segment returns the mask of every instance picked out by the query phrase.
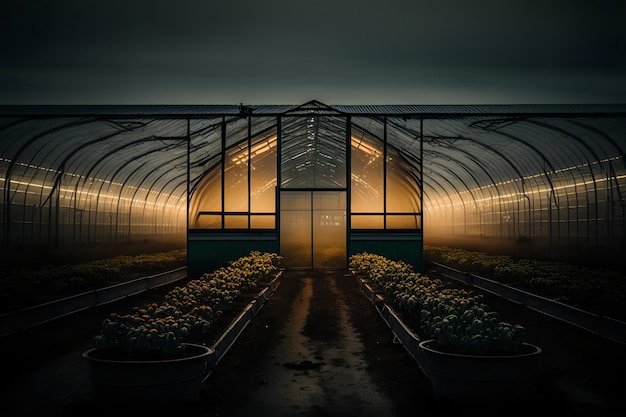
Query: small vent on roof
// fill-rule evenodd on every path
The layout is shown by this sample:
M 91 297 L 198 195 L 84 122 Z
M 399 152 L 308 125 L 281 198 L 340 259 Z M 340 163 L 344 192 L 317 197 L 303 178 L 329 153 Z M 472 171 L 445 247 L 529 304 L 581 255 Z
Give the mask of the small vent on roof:
M 239 107 L 239 113 L 241 117 L 247 117 L 251 115 L 252 113 L 252 107 L 241 103 Z

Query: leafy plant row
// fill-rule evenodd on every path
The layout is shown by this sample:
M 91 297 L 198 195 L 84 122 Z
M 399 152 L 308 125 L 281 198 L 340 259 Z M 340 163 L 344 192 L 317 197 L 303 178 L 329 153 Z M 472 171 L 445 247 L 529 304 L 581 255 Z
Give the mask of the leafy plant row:
M 504 283 L 520 286 L 540 295 L 556 298 L 568 303 L 589 309 L 599 314 L 612 315 L 618 318 L 626 318 L 624 306 L 626 302 L 626 274 L 598 268 L 585 267 L 559 262 L 528 259 L 514 259 L 505 255 L 492 255 L 477 251 L 426 245 L 423 252 L 427 259 L 498 280 Z
M 28 305 L 41 296 L 63 296 L 94 288 L 106 280 L 115 279 L 125 275 L 139 272 L 171 269 L 186 265 L 186 249 L 165 252 L 132 256 L 123 255 L 106 259 L 77 264 L 55 266 L 47 265 L 35 270 L 23 269 L 15 271 L 4 271 L 0 276 L 0 301 L 3 311 L 8 311 Z
M 436 346 L 453 351 L 461 351 L 474 354 L 496 354 L 521 352 L 527 332 L 523 326 L 510 324 L 500 320 L 497 312 L 493 311 L 482 300 L 482 296 L 463 289 L 445 287 L 440 280 L 430 278 L 414 271 L 411 265 L 402 261 L 392 261 L 380 255 L 365 252 L 351 256 L 349 265 L 353 270 L 371 283 L 375 289 L 381 291 L 402 309 L 415 318 L 419 324 L 419 331 L 423 337 L 435 340 Z
M 242 257 L 211 273 L 204 274 L 201 278 L 190 281 L 184 286 L 175 288 L 166 294 L 162 303 L 151 303 L 142 307 L 135 307 L 131 313 L 122 315 L 113 312 L 103 323 L 101 331 L 94 339 L 94 345 L 121 358 L 130 359 L 164 359 L 178 356 L 183 348 L 181 344 L 189 342 L 201 343 L 213 324 L 243 291 L 256 288 L 259 283 L 275 275 L 282 258 L 274 253 L 263 253 L 254 250 L 248 256 Z

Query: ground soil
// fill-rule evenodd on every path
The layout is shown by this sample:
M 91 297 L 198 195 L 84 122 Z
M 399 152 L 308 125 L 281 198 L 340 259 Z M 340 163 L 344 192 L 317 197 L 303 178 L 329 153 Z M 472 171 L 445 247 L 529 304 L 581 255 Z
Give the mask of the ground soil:
M 144 302 L 160 301 L 168 289 L 164 288 L 134 298 L 67 317 L 2 339 L 2 367 L 5 371 L 0 413 L 5 416 L 66 416 L 143 415 L 172 412 L 187 416 L 376 416 L 453 415 L 460 410 L 470 411 L 465 404 L 440 404 L 433 399 L 428 380 L 402 346 L 394 342 L 391 332 L 367 298 L 360 292 L 358 281 L 346 271 L 285 271 L 275 293 L 220 362 L 203 387 L 198 402 L 156 409 L 149 404 L 128 404 L 121 408 L 94 400 L 89 384 L 88 368 L 80 356 L 100 329 L 102 319 L 112 311 L 124 311 Z M 487 295 L 486 302 L 510 321 L 524 325 L 528 329 L 529 341 L 543 348 L 536 403 L 525 408 L 512 405 L 505 409 L 490 409 L 488 404 L 480 408 L 480 414 L 533 415 L 553 415 L 557 413 L 588 415 L 616 415 L 626 392 L 626 347 L 585 332 L 518 305 Z

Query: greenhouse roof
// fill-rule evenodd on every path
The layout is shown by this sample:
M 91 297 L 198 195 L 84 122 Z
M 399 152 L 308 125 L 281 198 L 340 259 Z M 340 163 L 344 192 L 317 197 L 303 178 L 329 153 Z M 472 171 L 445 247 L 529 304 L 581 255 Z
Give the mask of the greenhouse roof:
M 60 193 L 81 192 L 99 196 L 108 193 L 130 203 L 155 199 L 164 204 L 184 208 L 188 189 L 192 192 L 205 173 L 219 164 L 225 149 L 276 133 L 279 119 L 281 132 L 292 137 L 313 138 L 326 153 L 333 154 L 336 142 L 345 142 L 349 116 L 351 137 L 390 145 L 396 157 L 394 163 L 419 184 L 423 181 L 425 211 L 438 204 L 456 204 L 453 196 L 478 208 L 482 200 L 540 193 L 553 193 L 560 187 L 595 187 L 600 180 L 618 183 L 616 200 L 624 202 L 626 190 L 626 105 L 328 105 L 313 100 L 302 105 L 171 105 L 0 106 L 0 179 L 3 183 L 3 202 L 39 206 L 47 205 Z M 307 116 L 318 116 L 320 120 L 313 134 L 307 124 Z
M 553 115 L 584 114 L 626 114 L 626 104 L 552 104 L 533 105 L 529 104 L 517 105 L 333 105 L 329 106 L 314 100 L 301 105 L 244 105 L 255 115 L 278 115 L 310 110 L 351 115 L 421 115 L 425 117 L 440 116 L 483 114 Z M 156 116 L 193 116 L 238 115 L 242 109 L 242 104 L 238 105 L 30 105 L 0 105 L 0 116 L 65 116 L 69 115 L 84 116 L 139 116 L 143 115 Z

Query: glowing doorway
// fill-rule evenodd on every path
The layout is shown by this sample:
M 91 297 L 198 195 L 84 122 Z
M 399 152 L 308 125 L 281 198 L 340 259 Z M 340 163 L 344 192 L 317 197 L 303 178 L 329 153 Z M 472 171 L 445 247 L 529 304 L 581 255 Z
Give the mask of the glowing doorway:
M 311 269 L 315 268 L 336 269 L 346 268 L 347 262 L 347 233 L 346 216 L 347 200 L 346 191 L 284 190 L 280 194 L 280 250 L 284 266 L 288 268 L 302 268 Z

